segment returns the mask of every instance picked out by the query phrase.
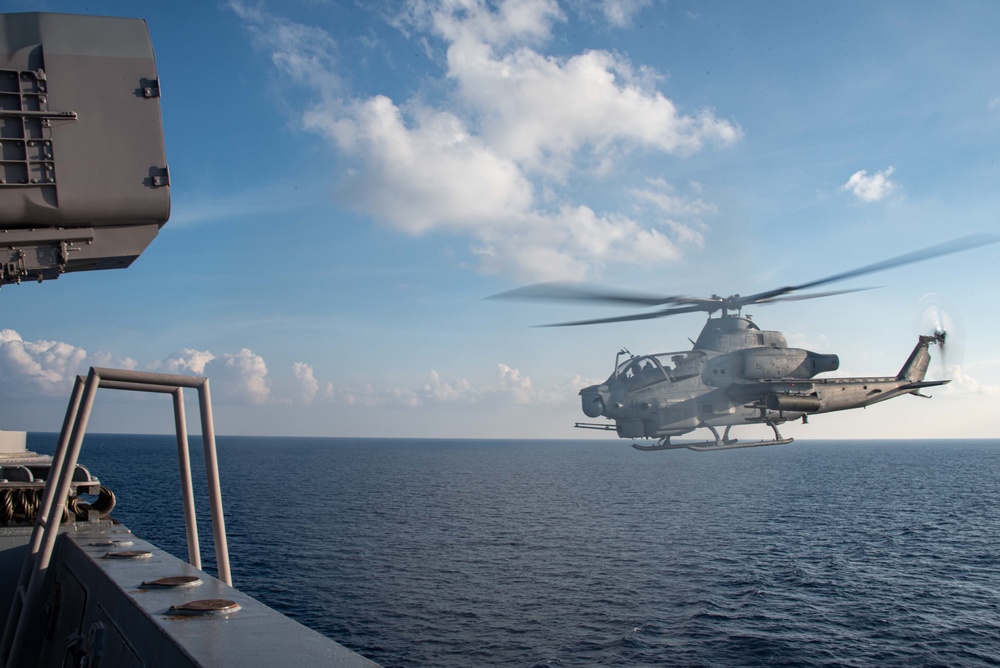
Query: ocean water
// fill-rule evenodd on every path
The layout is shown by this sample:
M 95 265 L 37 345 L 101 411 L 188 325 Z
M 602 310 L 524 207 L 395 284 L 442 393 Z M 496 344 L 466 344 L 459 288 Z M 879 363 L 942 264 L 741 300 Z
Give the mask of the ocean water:
M 707 453 L 634 451 L 623 441 L 541 441 L 265 438 L 219 437 L 218 448 L 234 583 L 269 605 L 386 666 L 1000 666 L 1000 441 L 805 441 L 783 446 Z M 173 436 L 88 436 L 80 460 L 119 496 L 115 516 L 138 534 L 184 559 L 186 552 Z M 212 552 L 198 443 L 192 439 L 203 553 Z M 50 452 L 56 435 L 31 434 L 29 448 Z

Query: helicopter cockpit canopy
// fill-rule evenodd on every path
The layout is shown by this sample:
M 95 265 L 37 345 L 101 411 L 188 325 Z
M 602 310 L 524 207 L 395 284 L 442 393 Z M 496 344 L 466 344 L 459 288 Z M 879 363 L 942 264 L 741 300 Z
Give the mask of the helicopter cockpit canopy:
M 701 368 L 701 361 L 704 356 L 703 352 L 690 350 L 684 351 L 660 353 L 651 355 L 631 357 L 619 363 L 614 376 L 624 384 L 627 390 L 633 391 L 661 381 L 674 382 L 700 374 Z
M 160 89 L 151 42 L 144 20 L 41 13 L 0 14 L 0 285 L 28 280 L 53 279 L 66 272 L 128 267 L 155 237 L 170 213 L 169 178 L 165 156 L 159 95 Z

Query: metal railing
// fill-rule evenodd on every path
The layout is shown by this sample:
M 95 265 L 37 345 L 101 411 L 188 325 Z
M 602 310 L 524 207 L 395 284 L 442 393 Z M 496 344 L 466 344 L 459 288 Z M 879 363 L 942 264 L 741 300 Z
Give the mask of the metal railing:
M 26 631 L 24 620 L 30 619 L 37 605 L 59 531 L 63 506 L 68 495 L 97 390 L 101 388 L 171 394 L 173 401 L 189 561 L 196 568 L 202 568 L 196 523 L 183 393 L 184 387 L 198 389 L 206 472 L 218 576 L 225 584 L 232 585 L 219 479 L 213 419 L 208 378 L 92 367 L 86 379 L 78 376 L 71 397 L 26 555 L 12 602 L 0 649 L 0 665 L 17 666 L 20 646 Z

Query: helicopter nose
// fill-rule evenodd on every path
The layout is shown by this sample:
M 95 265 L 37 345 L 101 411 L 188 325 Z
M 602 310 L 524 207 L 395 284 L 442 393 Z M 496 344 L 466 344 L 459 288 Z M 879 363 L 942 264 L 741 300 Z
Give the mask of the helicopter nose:
M 605 402 L 598 386 L 591 386 L 580 391 L 583 412 L 587 417 L 594 418 L 603 415 L 605 408 Z

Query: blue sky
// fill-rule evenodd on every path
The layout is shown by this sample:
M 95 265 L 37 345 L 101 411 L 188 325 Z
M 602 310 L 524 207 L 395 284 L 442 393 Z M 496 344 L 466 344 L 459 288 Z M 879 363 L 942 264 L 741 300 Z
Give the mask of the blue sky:
M 158 59 L 173 216 L 144 255 L 129 270 L 72 275 L 40 285 L 8 286 L 0 294 L 0 426 L 6 429 L 58 430 L 73 377 L 94 365 L 204 374 L 212 379 L 219 433 L 293 435 L 570 438 L 594 436 L 578 430 L 580 388 L 607 376 L 622 345 L 637 353 L 684 349 L 704 324 L 701 315 L 594 327 L 539 329 L 531 325 L 625 313 L 598 307 L 540 305 L 483 300 L 486 296 L 536 280 L 565 279 L 664 294 L 745 294 L 826 276 L 967 234 L 997 230 L 1000 207 L 1000 7 L 996 3 L 592 1 L 246 2 L 10 2 L 5 11 L 62 11 L 146 18 Z M 895 375 L 916 340 L 919 304 L 927 293 L 943 294 L 965 327 L 964 363 L 930 402 L 910 396 L 861 411 L 821 416 L 782 431 L 799 438 L 992 437 L 1000 427 L 995 270 L 1000 244 L 845 282 L 840 288 L 879 286 L 877 290 L 748 310 L 763 328 L 783 331 L 792 345 L 841 356 L 841 375 Z M 173 423 L 165 398 L 100 396 L 91 429 L 101 431 L 168 431 Z

